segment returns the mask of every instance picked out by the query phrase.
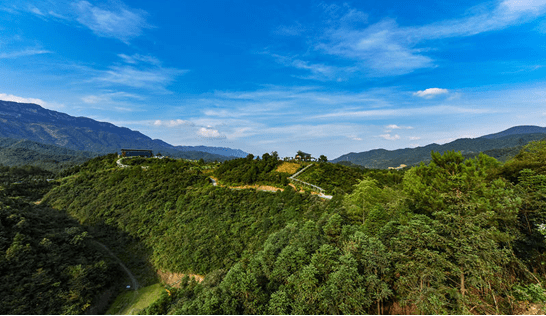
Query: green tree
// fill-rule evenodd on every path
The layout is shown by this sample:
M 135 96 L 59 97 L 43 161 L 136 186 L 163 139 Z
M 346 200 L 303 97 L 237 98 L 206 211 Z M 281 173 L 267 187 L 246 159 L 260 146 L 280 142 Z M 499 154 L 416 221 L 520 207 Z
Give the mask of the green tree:
M 386 191 L 380 188 L 377 181 L 374 179 L 365 178 L 354 186 L 353 192 L 345 197 L 345 204 L 347 208 L 347 212 L 354 217 L 360 217 L 363 223 L 365 222 L 368 214 L 374 207 L 387 203 L 389 200 L 389 196 Z
M 399 286 L 407 289 L 407 294 L 427 312 L 438 313 L 453 300 L 457 301 L 457 306 L 449 306 L 464 314 L 478 307 L 480 300 L 496 301 L 496 295 L 507 295 L 511 285 L 509 280 L 507 267 L 515 258 L 507 245 L 513 242 L 518 210 L 521 202 L 507 183 L 499 179 L 490 182 L 486 180 L 488 170 L 491 166 L 491 160 L 486 156 L 481 154 L 474 159 L 465 160 L 460 153 L 448 152 L 443 155 L 432 153 L 433 160 L 428 166 L 422 165 L 407 172 L 404 178 L 404 189 L 407 194 L 409 207 L 413 212 L 425 215 L 419 219 L 420 223 L 411 221 L 401 228 L 401 232 L 397 238 L 399 258 L 398 272 L 405 277 L 399 281 Z M 411 291 L 420 283 L 420 293 L 418 297 Z M 457 293 L 449 292 L 454 286 L 458 289 Z M 425 267 L 433 267 L 430 274 L 422 274 L 430 270 Z M 422 284 L 432 284 L 424 289 Z M 481 312 L 496 312 L 486 309 Z M 434 258 L 433 262 L 426 258 Z

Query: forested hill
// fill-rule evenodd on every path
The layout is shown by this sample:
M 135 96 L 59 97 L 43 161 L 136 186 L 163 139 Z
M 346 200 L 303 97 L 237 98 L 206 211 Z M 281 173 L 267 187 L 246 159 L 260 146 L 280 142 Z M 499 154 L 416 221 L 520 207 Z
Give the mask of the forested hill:
M 0 164 L 6 166 L 22 166 L 27 165 L 38 166 L 51 171 L 59 171 L 68 168 L 72 166 L 81 164 L 90 159 L 99 155 L 98 153 L 83 151 L 79 151 L 53 145 L 48 145 L 28 140 L 15 139 L 11 138 L 0 138 Z
M 35 203 L 53 184 L 47 179 L 53 177 L 52 173 L 35 167 L 0 167 L 0 314 L 6 315 L 27 314 L 79 314 L 88 313 L 93 314 L 101 311 L 97 304 L 97 297 L 123 280 L 114 261 L 96 248 L 91 235 L 75 220 L 64 211 L 54 210 Z
M 384 183 L 364 172 L 348 195 L 338 191 L 332 200 L 324 200 L 307 192 L 299 193 L 285 186 L 284 191 L 271 192 L 215 186 L 210 183 L 209 174 L 246 178 L 245 170 L 252 170 L 247 176 L 258 181 L 277 181 L 272 172 L 282 173 L 281 163 L 267 155 L 225 162 L 219 165 L 167 159 L 135 159 L 129 168 L 119 168 L 113 155 L 92 159 L 63 179 L 43 200 L 43 205 L 66 211 L 85 225 L 106 226 L 129 234 L 151 249 L 150 261 L 155 268 L 173 272 L 206 274 L 203 283 L 182 281 L 179 288 L 172 288 L 141 313 L 148 314 L 494 314 L 525 314 L 533 307 L 543 314 L 546 297 L 543 285 L 546 278 L 546 248 L 543 225 L 546 221 L 546 142 L 532 142 L 505 164 L 483 154 L 468 159 L 456 152 L 432 153 L 430 163 L 403 171 L 401 180 Z M 318 179 L 320 175 L 309 173 L 310 178 Z M 231 174 L 226 169 L 237 170 Z
M 480 138 L 492 139 L 496 139 L 501 138 L 507 136 L 515 135 L 530 134 L 546 134 L 546 127 L 532 126 L 515 126 L 501 132 L 482 136 Z
M 525 129 L 516 128 L 512 131 L 508 130 L 505 135 L 501 133 L 497 134 L 487 135 L 483 137 L 471 139 L 470 138 L 458 139 L 452 142 L 442 145 L 436 144 L 432 144 L 422 147 L 393 150 L 378 149 L 359 153 L 351 153 L 343 155 L 331 161 L 334 162 L 345 162 L 363 166 L 369 168 L 374 168 L 385 169 L 389 167 L 397 167 L 403 164 L 410 166 L 417 165 L 421 162 L 427 162 L 431 161 L 430 155 L 431 151 L 436 151 L 442 153 L 449 151 L 460 151 L 465 157 L 473 157 L 483 152 L 494 158 L 504 161 L 518 153 L 521 148 L 531 141 L 540 140 L 546 138 L 546 132 L 525 134 L 524 131 L 529 131 L 531 132 L 540 131 L 545 128 L 536 127 Z M 518 134 L 511 134 L 514 132 L 518 132 Z
M 219 180 L 221 184 L 238 186 L 245 185 L 268 185 L 279 188 L 284 188 L 289 184 L 296 186 L 300 189 L 310 189 L 297 182 L 293 182 L 289 181 L 289 177 L 298 171 L 303 169 L 312 163 L 306 162 L 289 162 L 279 161 L 276 154 L 272 155 L 266 153 L 257 159 L 250 155 L 245 158 L 236 159 L 224 162 L 211 173 Z M 302 181 L 315 185 L 325 190 L 326 194 L 334 194 L 335 191 L 340 194 L 352 192 L 354 185 L 358 183 L 362 178 L 367 177 L 377 180 L 382 186 L 400 183 L 403 176 L 403 171 L 392 170 L 383 170 L 360 168 L 353 168 L 337 164 L 325 162 L 314 163 L 296 178 Z M 292 188 L 286 187 L 291 190 Z
M 188 158 L 202 158 L 212 160 L 224 160 L 228 157 L 241 157 L 247 153 L 234 149 L 202 146 L 196 148 L 185 146 L 174 146 L 158 139 L 153 139 L 139 132 L 123 127 L 119 127 L 107 122 L 101 122 L 85 117 L 74 117 L 67 114 L 46 109 L 36 104 L 20 103 L 0 100 L 0 137 L 19 139 L 25 139 L 46 144 L 55 145 L 74 150 L 79 150 L 102 153 L 103 154 L 117 152 L 122 148 L 138 148 L 149 149 L 173 156 Z

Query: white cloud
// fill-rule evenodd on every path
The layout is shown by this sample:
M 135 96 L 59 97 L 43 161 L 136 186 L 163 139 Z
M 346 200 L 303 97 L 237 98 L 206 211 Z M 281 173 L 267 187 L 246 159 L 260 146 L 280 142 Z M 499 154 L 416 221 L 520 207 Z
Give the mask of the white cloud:
M 15 52 L 5 53 L 0 53 L 0 59 L 11 59 L 15 58 L 24 57 L 35 55 L 46 54 L 51 53 L 51 51 L 40 49 L 26 49 L 24 50 Z
M 392 18 L 386 18 L 372 24 L 367 24 L 367 15 L 349 6 L 324 5 L 324 11 L 329 15 L 329 19 L 323 22 L 321 27 L 314 27 L 319 30 L 306 53 L 317 52 L 344 58 L 353 64 L 344 68 L 351 69 L 351 73 L 362 73 L 370 77 L 393 76 L 407 74 L 419 69 L 428 68 L 433 68 L 438 66 L 433 58 L 427 55 L 427 52 L 436 49 L 430 45 L 433 40 L 472 36 L 477 34 L 504 29 L 511 26 L 526 23 L 546 13 L 546 1 L 542 0 L 521 1 L 517 0 L 507 0 L 495 3 L 490 2 L 470 8 L 466 14 L 457 18 L 444 20 L 424 25 L 401 26 Z M 319 63 L 308 61 L 302 61 L 294 58 L 289 61 L 278 59 L 279 63 L 296 68 L 308 70 L 312 74 L 308 78 L 317 79 L 317 73 L 322 75 L 322 79 L 329 80 L 336 80 L 340 77 L 329 74 L 337 68 L 327 63 Z
M 31 5 L 30 7 L 29 5 L 29 9 L 32 13 L 42 16 L 46 15 L 40 11 L 37 7 Z
M 420 137 L 414 136 L 410 136 L 409 139 L 412 140 L 419 140 L 422 138 Z
M 202 137 L 209 138 L 226 138 L 226 136 L 219 133 L 219 131 L 215 129 L 213 129 L 202 127 L 197 132 L 198 135 Z
M 30 103 L 37 104 L 42 106 L 46 106 L 46 102 L 40 99 L 34 98 L 25 98 L 7 94 L 0 93 L 0 100 L 16 102 L 21 103 Z
M 120 103 L 116 100 L 131 99 L 143 100 L 144 98 L 138 95 L 124 92 L 120 91 L 121 92 L 114 92 L 106 93 L 98 95 L 88 95 L 81 98 L 84 103 L 91 104 L 97 104 L 101 103 L 105 104 Z
M 394 129 L 413 129 L 413 127 L 411 126 L 399 126 L 395 124 L 390 124 L 392 125 L 387 125 L 386 128 L 386 132 L 389 132 L 393 130 Z
M 339 118 L 343 117 L 348 118 L 364 118 L 385 117 L 421 116 L 428 115 L 438 115 L 461 114 L 476 114 L 495 113 L 494 110 L 475 108 L 468 108 L 457 106 L 449 106 L 441 105 L 443 106 L 438 106 L 414 108 L 381 109 L 375 110 L 342 111 L 340 111 L 318 115 L 311 117 L 316 119 Z
M 154 123 L 155 126 L 177 127 L 182 126 L 195 126 L 195 124 L 190 121 L 178 119 L 174 120 L 170 120 L 164 121 L 160 120 L 156 120 Z
M 37 98 L 26 98 L 13 95 L 0 93 L 0 100 L 16 102 L 21 103 L 28 103 L 37 104 L 45 108 L 52 109 L 59 109 L 64 108 L 63 104 L 47 102 Z
M 144 28 L 150 28 L 150 26 L 146 21 L 145 17 L 147 14 L 144 10 L 129 9 L 120 2 L 116 2 L 116 7 L 112 8 L 99 8 L 86 1 L 79 1 L 71 5 L 77 16 L 76 18 L 78 22 L 92 30 L 97 35 L 103 37 L 115 38 L 126 43 L 131 39 L 140 36 Z
M 136 88 L 146 88 L 152 90 L 159 90 L 166 91 L 166 86 L 175 80 L 175 77 L 183 74 L 187 72 L 187 70 L 183 70 L 171 68 L 160 68 L 141 69 L 131 66 L 112 66 L 109 70 L 103 71 L 101 76 L 95 78 L 94 80 L 116 85 L 126 86 Z
M 418 91 L 412 94 L 415 96 L 421 97 L 423 98 L 430 99 L 439 95 L 446 94 L 450 93 L 449 92 L 447 89 L 437 88 L 429 88 L 427 89 Z
M 161 65 L 161 61 L 155 57 L 148 55 L 133 54 L 132 56 L 129 56 L 125 54 L 118 54 L 118 56 L 124 60 L 124 62 L 131 64 L 137 64 L 141 62 L 142 62 L 154 65 L 159 66 Z
M 391 136 L 391 134 L 383 134 L 378 136 L 387 140 L 396 140 L 400 139 L 400 136 L 397 134 Z

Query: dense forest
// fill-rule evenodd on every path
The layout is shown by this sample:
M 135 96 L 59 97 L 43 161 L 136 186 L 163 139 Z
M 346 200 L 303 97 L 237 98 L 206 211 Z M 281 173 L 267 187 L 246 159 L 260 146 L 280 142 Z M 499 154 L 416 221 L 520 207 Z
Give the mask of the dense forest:
M 51 292 L 55 299 L 78 298 L 50 311 L 40 302 L 26 303 L 28 310 L 16 309 L 18 296 L 11 294 L 5 313 L 27 313 L 33 305 L 43 306 L 42 313 L 81 313 L 93 303 L 92 297 L 109 286 L 108 277 L 116 268 L 108 259 L 93 251 L 92 236 L 114 235 L 131 242 L 109 245 L 116 254 L 129 244 L 142 254 L 152 269 L 205 275 L 203 283 L 186 278 L 140 313 L 149 314 L 391 314 L 498 314 L 529 313 L 531 307 L 545 312 L 546 244 L 546 140 L 525 145 L 512 159 L 504 163 L 484 154 L 467 157 L 458 152 L 432 153 L 429 163 L 402 170 L 377 170 L 350 167 L 324 162 L 316 163 L 297 177 L 333 192 L 334 198 L 326 201 L 308 191 L 298 192 L 289 186 L 287 178 L 293 172 L 281 172 L 283 163 L 274 153 L 231 160 L 219 164 L 175 159 L 124 159 L 129 168 L 119 168 L 117 154 L 98 157 L 56 175 L 58 180 L 50 181 L 52 174 L 37 168 L 1 168 L 3 191 L 0 244 L 4 254 L 0 266 L 10 268 L 5 284 L 19 284 L 33 288 L 5 287 L 1 293 L 34 293 L 40 291 L 39 271 L 46 271 L 49 282 L 73 287 L 58 290 L 71 296 Z M 239 184 L 270 184 L 285 190 L 275 192 L 229 188 Z M 43 242 L 53 249 L 50 253 L 63 262 L 49 266 L 43 252 Z M 36 186 L 36 196 L 30 196 L 25 184 Z M 216 177 L 224 186 L 213 186 L 210 176 Z M 71 257 L 61 260 L 61 247 Z M 39 205 L 33 203 L 47 192 Z
M 515 158 L 504 165 L 483 154 L 467 160 L 458 152 L 432 153 L 432 162 L 406 171 L 401 185 L 381 188 L 375 179 L 363 179 L 333 212 L 323 214 L 320 219 L 289 223 L 281 230 L 270 235 L 260 251 L 244 257 L 229 270 L 221 269 L 210 273 L 203 283 L 187 282 L 148 308 L 145 313 L 218 314 L 335 314 L 392 313 L 461 314 L 465 313 L 496 314 L 526 313 L 530 303 L 545 303 L 546 298 L 542 284 L 545 276 L 544 261 L 544 204 L 546 200 L 546 141 L 527 145 Z
M 91 235 L 77 222 L 66 213 L 33 203 L 53 186 L 48 180 L 52 176 L 51 172 L 35 167 L 0 167 L 0 272 L 0 314 L 81 314 L 90 311 L 96 297 L 111 288 L 120 273 L 110 259 L 94 247 Z

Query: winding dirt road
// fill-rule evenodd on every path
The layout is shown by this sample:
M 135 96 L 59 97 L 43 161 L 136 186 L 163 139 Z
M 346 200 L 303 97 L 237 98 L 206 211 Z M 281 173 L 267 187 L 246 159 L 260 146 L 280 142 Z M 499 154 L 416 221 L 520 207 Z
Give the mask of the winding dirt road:
M 103 244 L 95 240 L 92 240 L 92 242 L 104 249 L 110 256 L 116 260 L 116 261 L 125 272 L 130 279 L 132 284 L 132 289 L 136 291 L 139 287 L 139 283 L 135 277 L 131 272 L 121 261 L 110 249 Z

